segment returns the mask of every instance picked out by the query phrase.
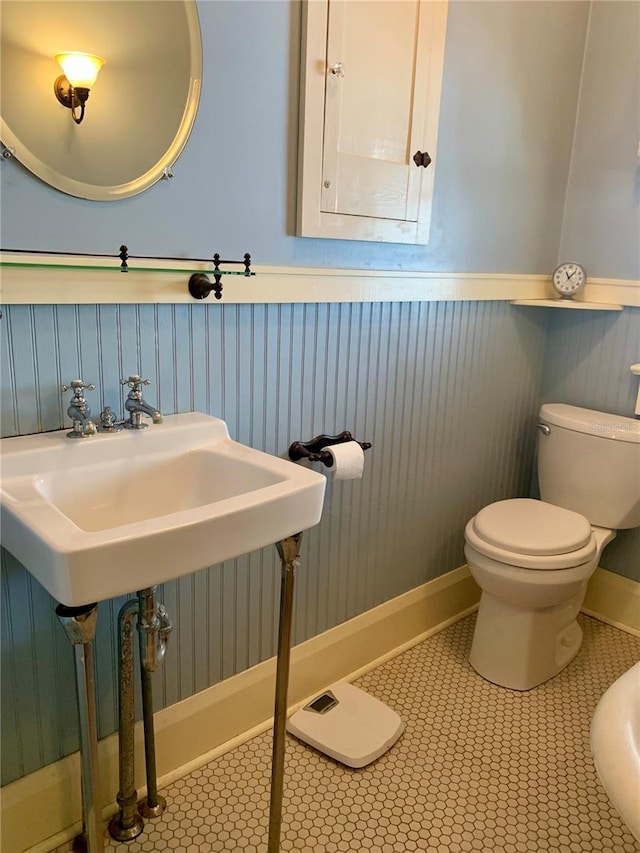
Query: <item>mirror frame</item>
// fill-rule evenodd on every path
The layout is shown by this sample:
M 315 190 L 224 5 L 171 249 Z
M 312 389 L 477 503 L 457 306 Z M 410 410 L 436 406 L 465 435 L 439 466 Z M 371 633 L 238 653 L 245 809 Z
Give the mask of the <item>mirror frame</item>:
M 203 55 L 200 25 L 196 0 L 183 0 L 186 14 L 190 56 L 190 76 L 189 89 L 181 121 L 171 144 L 162 157 L 145 172 L 135 179 L 119 185 L 103 186 L 76 180 L 59 172 L 30 151 L 28 146 L 11 129 L 4 116 L 0 114 L 0 132 L 3 145 L 9 149 L 13 157 L 37 177 L 52 187 L 70 196 L 97 201 L 114 201 L 140 194 L 164 177 L 173 177 L 171 169 L 185 146 L 195 121 L 200 98 L 202 79 Z

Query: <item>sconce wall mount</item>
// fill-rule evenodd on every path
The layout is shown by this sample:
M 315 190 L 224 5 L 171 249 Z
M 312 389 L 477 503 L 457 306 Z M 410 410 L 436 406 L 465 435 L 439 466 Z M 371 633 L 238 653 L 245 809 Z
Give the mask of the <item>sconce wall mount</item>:
M 105 62 L 102 57 L 92 54 L 71 52 L 55 55 L 64 72 L 54 81 L 54 93 L 61 104 L 72 111 L 72 117 L 75 123 L 80 124 L 84 118 L 86 102 L 89 96 L 90 90 L 94 84 L 100 69 Z M 80 115 L 75 113 L 79 107 Z
M 65 75 L 60 75 L 56 80 L 54 84 L 54 91 L 58 101 L 66 107 L 72 110 L 72 118 L 77 124 L 81 123 L 84 117 L 85 103 L 89 95 L 89 89 L 80 87 L 74 87 L 70 84 Z M 76 109 L 80 107 L 80 115 L 76 116 Z

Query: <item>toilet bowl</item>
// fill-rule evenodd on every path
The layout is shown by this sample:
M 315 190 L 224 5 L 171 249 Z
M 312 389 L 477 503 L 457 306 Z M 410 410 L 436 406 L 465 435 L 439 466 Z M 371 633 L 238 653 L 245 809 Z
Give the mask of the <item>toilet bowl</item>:
M 468 522 L 465 532 L 465 554 L 472 575 L 483 591 L 470 656 L 470 664 L 482 676 L 495 684 L 517 690 L 527 690 L 553 677 L 575 657 L 581 645 L 582 634 L 576 620 L 586 589 L 587 582 L 597 566 L 602 549 L 615 535 L 614 531 L 601 528 L 592 528 L 583 516 L 553 505 L 531 499 L 515 499 L 492 504 Z M 519 551 L 513 550 L 513 542 L 519 542 Z

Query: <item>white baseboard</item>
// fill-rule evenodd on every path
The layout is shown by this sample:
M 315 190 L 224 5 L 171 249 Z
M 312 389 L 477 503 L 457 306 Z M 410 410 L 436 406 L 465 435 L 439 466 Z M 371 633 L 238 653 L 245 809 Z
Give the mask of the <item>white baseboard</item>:
M 295 647 L 292 651 L 289 692 L 289 707 L 296 707 L 334 681 L 356 677 L 463 617 L 477 606 L 479 591 L 467 567 L 461 567 L 379 606 Z M 163 787 L 272 725 L 276 659 L 268 660 L 155 714 L 158 778 Z M 47 853 L 71 839 L 81 828 L 80 761 L 78 752 L 2 788 L 0 849 L 14 853 Z M 118 788 L 118 741 L 115 733 L 99 742 L 104 814 L 108 818 L 115 810 L 115 795 Z M 136 725 L 136 785 L 141 796 L 144 790 L 144 771 L 142 726 Z
M 640 583 L 598 567 L 590 580 L 582 609 L 584 613 L 636 636 L 640 636 Z

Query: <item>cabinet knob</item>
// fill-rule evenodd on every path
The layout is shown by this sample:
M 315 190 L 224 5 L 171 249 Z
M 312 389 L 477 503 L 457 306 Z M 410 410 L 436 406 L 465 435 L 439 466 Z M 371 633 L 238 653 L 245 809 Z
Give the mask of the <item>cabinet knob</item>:
M 344 68 L 343 63 L 337 61 L 330 69 L 331 74 L 335 76 L 340 78 L 344 77 Z
M 417 167 L 428 167 L 432 160 L 430 156 L 427 152 L 422 152 L 418 150 L 413 156 L 413 160 Z

